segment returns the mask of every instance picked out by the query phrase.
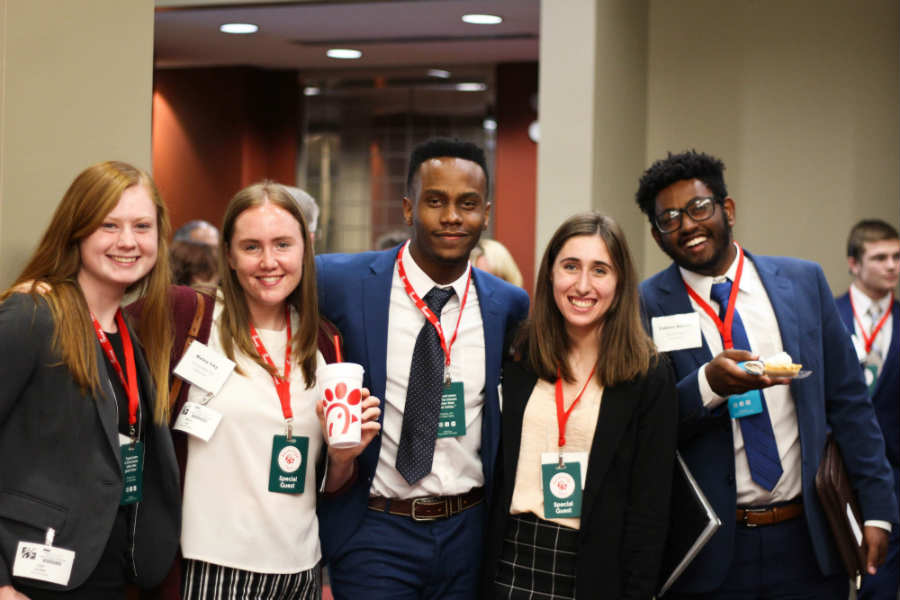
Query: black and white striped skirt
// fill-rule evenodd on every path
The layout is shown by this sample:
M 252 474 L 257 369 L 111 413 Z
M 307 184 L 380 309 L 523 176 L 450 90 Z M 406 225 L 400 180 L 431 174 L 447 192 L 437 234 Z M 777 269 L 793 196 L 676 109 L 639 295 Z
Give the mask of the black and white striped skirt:
M 184 559 L 182 586 L 182 600 L 208 600 L 279 599 L 320 600 L 322 584 L 321 579 L 321 569 L 318 565 L 312 569 L 292 574 L 266 574 L 247 571 L 226 567 L 195 560 Z
M 575 598 L 575 572 L 578 531 L 558 524 L 540 519 L 529 513 L 508 516 L 502 551 L 494 582 L 495 598 L 510 600 L 570 600 Z

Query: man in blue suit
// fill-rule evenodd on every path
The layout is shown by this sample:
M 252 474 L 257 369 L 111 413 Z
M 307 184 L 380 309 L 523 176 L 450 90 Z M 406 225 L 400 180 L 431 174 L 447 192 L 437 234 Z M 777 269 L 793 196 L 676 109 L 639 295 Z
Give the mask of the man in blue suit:
M 676 370 L 680 418 L 679 449 L 724 524 L 673 587 L 672 598 L 847 598 L 849 587 L 815 490 L 814 479 L 830 426 L 842 452 L 864 515 L 863 536 L 870 573 L 883 563 L 890 529 L 897 526 L 898 510 L 881 435 L 856 360 L 820 266 L 793 258 L 757 256 L 743 251 L 732 239 L 736 204 L 726 191 L 721 160 L 691 150 L 656 162 L 643 175 L 635 198 L 651 223 L 653 238 L 675 263 L 642 283 L 641 292 L 657 345 L 668 353 Z M 738 363 L 762 357 L 771 358 L 783 352 L 813 374 L 798 380 L 747 373 Z
M 489 222 L 488 177 L 484 152 L 474 144 L 436 138 L 416 147 L 411 157 L 402 214 L 413 232 L 409 243 L 390 250 L 349 255 L 319 255 L 317 265 L 320 310 L 344 332 L 344 359 L 365 366 L 365 384 L 382 402 L 382 432 L 353 464 L 330 463 L 329 468 L 357 469 L 351 484 L 319 500 L 320 534 L 336 598 L 474 598 L 477 586 L 485 518 L 500 433 L 500 403 L 498 389 L 503 352 L 516 325 L 527 316 L 528 298 L 524 291 L 469 265 L 467 257 Z
M 875 413 L 884 436 L 888 459 L 893 471 L 895 496 L 900 497 L 900 305 L 893 296 L 900 276 L 900 239 L 897 229 L 882 220 L 862 220 L 852 228 L 848 238 L 847 255 L 850 272 L 855 277 L 848 292 L 836 299 L 838 310 L 846 328 L 850 332 L 863 369 Z M 900 582 L 900 536 L 896 528 L 891 535 L 886 563 L 874 576 L 864 576 L 859 596 L 861 600 L 897 600 Z

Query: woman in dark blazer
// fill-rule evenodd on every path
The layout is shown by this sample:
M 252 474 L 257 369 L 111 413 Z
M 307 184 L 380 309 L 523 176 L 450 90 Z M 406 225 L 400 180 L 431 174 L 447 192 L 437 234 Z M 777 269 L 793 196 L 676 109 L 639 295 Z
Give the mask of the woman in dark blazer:
M 532 316 L 520 332 L 514 358 L 504 364 L 502 441 L 486 542 L 483 594 L 486 598 L 650 598 L 655 591 L 668 520 L 669 499 L 676 441 L 677 407 L 674 378 L 668 362 L 656 350 L 641 326 L 636 277 L 623 233 L 613 220 L 593 212 L 571 217 L 554 234 L 543 257 L 537 281 Z
M 180 521 L 180 503 L 177 465 L 167 425 L 167 392 L 153 383 L 166 381 L 171 342 L 167 289 L 170 272 L 165 257 L 168 222 L 165 209 L 148 174 L 124 163 L 106 162 L 89 167 L 75 179 L 60 203 L 38 247 L 15 284 L 45 292 L 17 293 L 13 288 L 0 295 L 0 535 L 0 599 L 124 598 L 126 583 L 152 587 L 166 574 L 177 549 Z M 144 297 L 148 308 L 138 329 L 126 321 L 118 305 L 129 289 Z

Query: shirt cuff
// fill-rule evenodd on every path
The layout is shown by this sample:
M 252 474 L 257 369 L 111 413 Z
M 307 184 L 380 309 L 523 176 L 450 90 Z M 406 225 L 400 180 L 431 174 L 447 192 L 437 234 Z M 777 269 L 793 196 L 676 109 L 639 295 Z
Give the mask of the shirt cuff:
M 892 526 L 890 522 L 878 520 L 868 520 L 864 522 L 864 526 L 871 526 L 880 528 L 886 530 L 889 534 L 892 530 Z
M 706 377 L 705 372 L 706 366 L 710 363 L 705 363 L 699 368 L 697 377 L 699 392 L 702 403 L 708 409 L 713 409 L 719 406 L 725 401 L 725 397 L 717 395 L 711 388 Z

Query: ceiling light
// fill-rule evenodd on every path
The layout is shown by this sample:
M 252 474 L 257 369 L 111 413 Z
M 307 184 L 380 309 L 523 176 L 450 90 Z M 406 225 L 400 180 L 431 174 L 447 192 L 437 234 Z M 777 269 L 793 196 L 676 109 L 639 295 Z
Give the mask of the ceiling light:
M 463 92 L 477 92 L 486 91 L 487 87 L 485 83 L 475 82 L 464 82 L 455 84 L 455 90 Z
M 321 92 L 320 88 L 315 86 L 306 86 L 303 92 L 305 96 L 318 96 Z
M 488 131 L 495 131 L 497 128 L 497 122 L 494 118 L 488 117 L 483 120 L 483 128 Z
M 331 58 L 340 59 L 359 59 L 362 55 L 361 51 L 354 49 L 333 48 L 326 51 L 326 55 Z
M 462 21 L 470 24 L 493 25 L 501 23 L 503 20 L 500 16 L 487 14 L 467 14 L 462 16 Z
M 430 77 L 445 79 L 449 78 L 451 74 L 448 70 L 438 69 L 428 69 L 426 74 Z
M 257 25 L 249 23 L 227 23 L 220 26 L 219 30 L 224 33 L 235 34 L 251 34 L 257 32 L 259 28 Z

